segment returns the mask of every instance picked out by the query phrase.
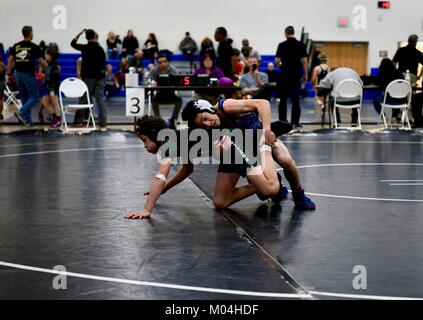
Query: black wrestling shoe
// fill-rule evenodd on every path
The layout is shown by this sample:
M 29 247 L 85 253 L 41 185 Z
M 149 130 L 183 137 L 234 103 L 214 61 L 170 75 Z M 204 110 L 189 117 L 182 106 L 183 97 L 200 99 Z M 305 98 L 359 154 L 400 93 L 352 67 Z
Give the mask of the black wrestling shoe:
M 271 124 L 271 130 L 275 135 L 277 137 L 290 132 L 293 128 L 293 127 L 289 122 L 281 121 L 276 121 L 272 123 Z

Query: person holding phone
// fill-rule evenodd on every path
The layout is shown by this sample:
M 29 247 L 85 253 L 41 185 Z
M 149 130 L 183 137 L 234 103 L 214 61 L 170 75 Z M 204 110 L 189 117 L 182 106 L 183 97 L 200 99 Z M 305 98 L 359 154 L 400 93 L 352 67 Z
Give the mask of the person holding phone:
M 81 52 L 82 61 L 81 64 L 81 75 L 82 79 L 88 88 L 90 96 L 94 96 L 99 109 L 100 131 L 107 131 L 107 110 L 104 101 L 105 74 L 106 56 L 104 49 L 98 43 L 97 33 L 92 29 L 83 29 L 73 38 L 70 44 L 72 48 Z M 74 126 L 82 127 L 84 118 L 88 117 L 85 110 L 76 110 L 74 121 Z M 77 43 L 80 36 L 85 33 L 87 44 L 81 44 Z M 82 98 L 81 99 L 80 103 L 86 103 L 86 97 Z
M 247 61 L 249 72 L 243 75 L 240 80 L 240 86 L 242 89 L 242 96 L 249 98 L 270 100 L 271 89 L 269 85 L 268 78 L 267 74 L 259 71 L 259 64 L 258 60 L 256 56 L 249 56 Z

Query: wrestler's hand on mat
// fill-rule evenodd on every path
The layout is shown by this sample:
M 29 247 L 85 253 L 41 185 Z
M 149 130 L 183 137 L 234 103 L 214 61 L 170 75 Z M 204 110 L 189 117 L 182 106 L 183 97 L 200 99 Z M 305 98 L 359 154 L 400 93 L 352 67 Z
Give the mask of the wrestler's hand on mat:
M 142 209 L 144 210 L 130 212 L 126 214 L 125 218 L 130 219 L 141 219 L 150 217 L 151 213 L 152 212 L 146 209 Z

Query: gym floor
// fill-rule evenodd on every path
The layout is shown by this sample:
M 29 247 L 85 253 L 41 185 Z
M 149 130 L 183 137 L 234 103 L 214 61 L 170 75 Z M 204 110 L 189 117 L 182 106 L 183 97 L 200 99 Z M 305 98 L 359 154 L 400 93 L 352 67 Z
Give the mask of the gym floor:
M 336 131 L 327 129 L 281 137 L 297 162 L 305 191 L 317 204 L 317 211 L 303 212 L 295 210 L 291 199 L 274 206 L 253 196 L 226 210 L 216 211 L 211 204 L 210 197 L 214 187 L 216 168 L 212 166 L 197 166 L 191 177 L 167 193 L 161 198 L 150 220 L 125 220 L 125 212 L 141 208 L 158 164 L 154 156 L 147 154 L 138 138 L 132 133 L 118 130 L 79 136 L 39 130 L 29 130 L 0 135 L 0 284 L 0 299 L 273 299 L 423 298 L 423 220 L 421 216 L 423 212 L 423 132 L 385 131 L 378 133 Z M 357 274 L 353 273 L 357 266 L 365 267 L 367 279 L 366 289 L 355 289 L 353 283 Z M 57 275 L 62 265 L 67 271 L 67 290 L 56 290 L 53 285 Z

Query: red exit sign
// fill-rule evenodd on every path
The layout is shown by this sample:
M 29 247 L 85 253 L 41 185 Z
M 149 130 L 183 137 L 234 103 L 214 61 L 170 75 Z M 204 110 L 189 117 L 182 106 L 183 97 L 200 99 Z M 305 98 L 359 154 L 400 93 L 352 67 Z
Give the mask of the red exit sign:
M 391 2 L 389 1 L 379 1 L 378 4 L 378 8 L 387 9 L 389 9 L 391 6 Z

